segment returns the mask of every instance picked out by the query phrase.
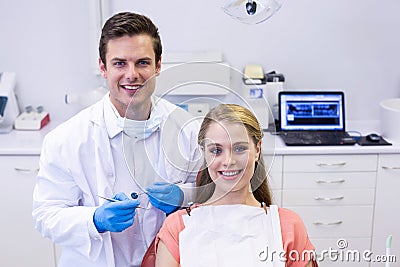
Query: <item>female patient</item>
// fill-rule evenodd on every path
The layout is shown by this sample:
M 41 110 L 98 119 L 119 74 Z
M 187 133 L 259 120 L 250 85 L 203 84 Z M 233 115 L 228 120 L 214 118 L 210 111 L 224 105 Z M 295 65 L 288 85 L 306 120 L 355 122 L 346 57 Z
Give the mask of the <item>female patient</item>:
M 156 266 L 277 266 L 316 266 L 313 257 L 314 248 L 309 239 L 304 225 L 299 216 L 292 211 L 271 205 L 271 197 L 261 150 L 262 131 L 256 117 L 247 109 L 238 105 L 228 104 L 222 104 L 211 110 L 206 116 L 201 126 L 198 141 L 205 159 L 204 168 L 198 175 L 196 204 L 186 210 L 181 210 L 168 216 L 156 239 Z

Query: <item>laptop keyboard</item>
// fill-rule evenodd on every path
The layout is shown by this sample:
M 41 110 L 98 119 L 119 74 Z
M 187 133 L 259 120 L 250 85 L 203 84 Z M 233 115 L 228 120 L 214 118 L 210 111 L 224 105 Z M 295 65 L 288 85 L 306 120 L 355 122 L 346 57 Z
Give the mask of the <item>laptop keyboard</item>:
M 281 135 L 287 145 L 343 145 L 348 143 L 342 141 L 345 138 L 352 138 L 345 132 L 285 132 Z

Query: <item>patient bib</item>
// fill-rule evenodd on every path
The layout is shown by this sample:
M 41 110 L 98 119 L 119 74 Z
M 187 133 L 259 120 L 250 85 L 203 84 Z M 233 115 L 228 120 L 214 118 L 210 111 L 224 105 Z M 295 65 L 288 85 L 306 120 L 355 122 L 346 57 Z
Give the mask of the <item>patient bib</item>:
M 259 208 L 246 205 L 221 205 L 219 206 L 201 206 L 192 210 L 190 215 L 183 215 L 183 221 L 186 228 L 179 234 L 180 263 L 182 267 L 203 267 L 216 266 L 220 267 L 245 266 L 259 266 L 284 267 L 285 263 L 282 258 L 283 252 L 282 238 L 278 210 L 277 206 L 271 205 L 267 215 L 263 208 Z

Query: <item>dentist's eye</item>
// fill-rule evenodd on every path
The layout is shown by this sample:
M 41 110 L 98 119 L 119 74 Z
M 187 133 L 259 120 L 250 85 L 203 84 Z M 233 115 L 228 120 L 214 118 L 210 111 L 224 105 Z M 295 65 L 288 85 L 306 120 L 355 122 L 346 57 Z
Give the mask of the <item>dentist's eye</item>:
M 115 62 L 112 64 L 116 67 L 121 67 L 125 66 L 125 62 L 119 61 Z
M 138 64 L 138 65 L 145 66 L 151 65 L 151 62 L 144 60 L 143 61 L 139 61 Z

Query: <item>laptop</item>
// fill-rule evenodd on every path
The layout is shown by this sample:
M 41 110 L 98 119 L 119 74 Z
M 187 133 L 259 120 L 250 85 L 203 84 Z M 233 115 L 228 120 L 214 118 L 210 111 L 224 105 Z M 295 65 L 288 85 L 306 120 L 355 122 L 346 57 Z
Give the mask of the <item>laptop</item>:
M 279 100 L 279 117 L 280 135 L 286 145 L 291 146 L 338 145 L 355 145 L 355 140 L 345 131 L 345 112 L 344 93 L 340 91 L 283 91 L 278 94 Z

